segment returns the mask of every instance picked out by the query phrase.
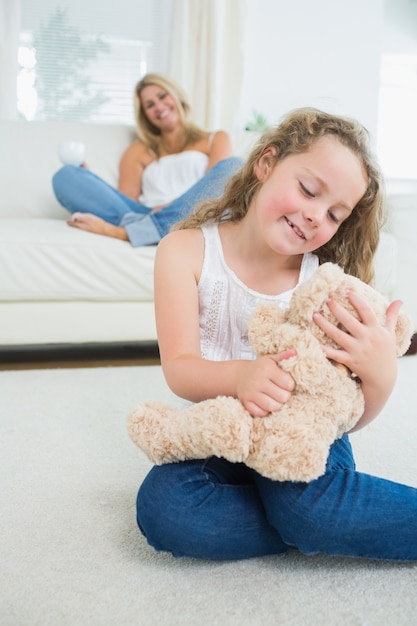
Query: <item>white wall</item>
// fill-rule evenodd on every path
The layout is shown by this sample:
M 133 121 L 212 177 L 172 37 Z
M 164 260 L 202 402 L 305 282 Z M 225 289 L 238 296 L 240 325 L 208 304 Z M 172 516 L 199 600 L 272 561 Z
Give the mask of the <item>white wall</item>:
M 271 123 L 277 122 L 282 115 L 290 109 L 301 106 L 314 106 L 339 114 L 355 117 L 368 128 L 375 138 L 376 133 L 380 60 L 383 26 L 384 0 L 314 0 L 248 0 L 248 22 L 245 69 L 245 81 L 238 122 L 241 129 L 252 115 L 253 108 L 264 114 Z
M 385 14 L 383 36 L 383 52 L 388 53 L 417 54 L 417 0 L 384 0 Z

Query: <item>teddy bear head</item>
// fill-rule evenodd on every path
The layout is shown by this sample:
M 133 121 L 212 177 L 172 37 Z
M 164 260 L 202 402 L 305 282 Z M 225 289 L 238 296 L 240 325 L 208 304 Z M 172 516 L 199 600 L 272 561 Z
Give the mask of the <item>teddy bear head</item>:
M 312 278 L 299 286 L 294 293 L 287 314 L 287 320 L 308 329 L 324 344 L 333 344 L 332 340 L 312 321 L 312 315 L 316 310 L 332 323 L 341 327 L 330 311 L 327 302 L 330 295 L 343 305 L 351 314 L 358 318 L 358 314 L 355 308 L 350 304 L 347 294 L 350 289 L 356 292 L 373 310 L 381 324 L 385 324 L 386 312 L 389 303 L 383 295 L 372 287 L 355 277 L 347 274 L 337 265 L 332 263 L 325 263 L 318 268 Z M 413 330 L 412 320 L 406 311 L 400 310 L 396 326 L 396 334 L 397 356 L 404 354 L 409 347 Z
M 274 305 L 263 304 L 255 315 L 249 333 L 251 345 L 257 354 L 264 354 L 271 353 L 271 343 L 274 326 L 286 322 L 296 326 L 300 329 L 307 330 L 322 344 L 338 347 L 318 326 L 313 320 L 313 312 L 320 312 L 323 316 L 334 324 L 342 328 L 341 324 L 334 317 L 327 304 L 328 299 L 331 295 L 358 319 L 358 314 L 356 310 L 350 303 L 347 296 L 348 290 L 353 290 L 372 308 L 381 324 L 385 324 L 386 312 L 389 302 L 385 297 L 373 288 L 357 278 L 347 274 L 337 265 L 329 262 L 321 265 L 310 279 L 297 287 L 292 296 L 288 309 L 283 311 Z M 397 356 L 404 354 L 409 347 L 413 330 L 413 324 L 410 316 L 405 311 L 400 310 L 396 326 L 396 338 Z

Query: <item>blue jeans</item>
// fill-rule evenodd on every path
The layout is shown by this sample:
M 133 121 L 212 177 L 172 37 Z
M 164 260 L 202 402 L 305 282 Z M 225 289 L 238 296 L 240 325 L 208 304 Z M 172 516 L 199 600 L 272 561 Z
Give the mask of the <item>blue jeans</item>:
M 242 464 L 236 464 L 214 457 L 207 460 L 184 462 L 153 467 L 140 487 L 137 499 L 137 518 L 140 529 L 154 549 L 170 552 L 174 555 L 219 560 L 242 559 L 284 553 L 292 547 L 307 555 L 320 554 L 401 561 L 417 560 L 417 489 L 361 473 L 356 471 L 349 439 L 345 436 L 334 443 L 329 454 L 326 473 L 312 483 L 275 482 L 259 475 Z
M 219 162 L 185 193 L 165 207 L 155 213 L 151 213 L 153 207 L 148 207 L 128 197 L 86 168 L 66 164 L 53 176 L 52 184 L 57 200 L 71 213 L 78 212 L 91 213 L 115 225 L 125 227 L 132 246 L 140 246 L 156 244 L 168 233 L 172 225 L 185 217 L 193 211 L 199 203 L 205 200 L 221 196 L 227 183 L 243 164 L 241 157 L 230 157 Z

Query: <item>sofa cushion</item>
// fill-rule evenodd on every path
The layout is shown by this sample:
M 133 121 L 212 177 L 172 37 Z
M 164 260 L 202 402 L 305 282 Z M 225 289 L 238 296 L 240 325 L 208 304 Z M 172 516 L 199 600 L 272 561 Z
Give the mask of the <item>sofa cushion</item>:
M 6 301 L 55 301 L 59 300 L 124 301 L 153 301 L 153 269 L 156 246 L 134 248 L 129 243 L 69 227 L 64 220 L 44 219 L 2 219 L 0 231 L 0 299 Z M 376 287 L 388 296 L 395 285 L 396 249 L 394 237 L 383 232 L 376 260 Z
M 0 231 L 0 300 L 8 301 L 153 301 L 153 271 L 156 246 L 133 248 L 130 243 L 69 227 L 64 220 L 36 219 L 2 219 Z

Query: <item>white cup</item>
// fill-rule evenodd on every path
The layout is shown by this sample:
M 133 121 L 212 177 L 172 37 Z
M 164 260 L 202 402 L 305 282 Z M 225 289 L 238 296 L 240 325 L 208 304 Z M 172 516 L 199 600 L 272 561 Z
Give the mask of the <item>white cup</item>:
M 84 163 L 85 157 L 85 144 L 81 142 L 71 141 L 66 141 L 68 142 L 63 142 L 58 145 L 58 154 L 59 158 L 64 165 L 69 164 L 79 166 Z

